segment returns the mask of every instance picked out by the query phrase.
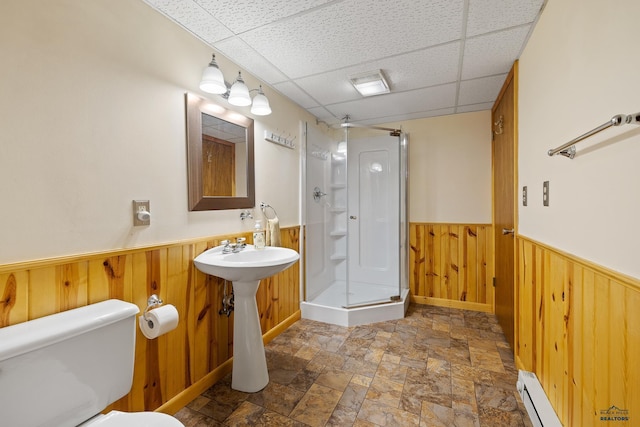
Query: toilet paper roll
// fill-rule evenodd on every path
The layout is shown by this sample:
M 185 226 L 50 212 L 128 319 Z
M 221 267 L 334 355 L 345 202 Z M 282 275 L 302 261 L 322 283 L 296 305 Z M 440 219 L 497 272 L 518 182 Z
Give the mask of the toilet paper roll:
M 143 316 L 139 316 L 139 322 L 140 328 L 144 336 L 149 339 L 154 339 L 176 328 L 179 320 L 179 315 L 177 309 L 172 305 L 168 304 L 151 310 L 146 313 L 146 321 Z

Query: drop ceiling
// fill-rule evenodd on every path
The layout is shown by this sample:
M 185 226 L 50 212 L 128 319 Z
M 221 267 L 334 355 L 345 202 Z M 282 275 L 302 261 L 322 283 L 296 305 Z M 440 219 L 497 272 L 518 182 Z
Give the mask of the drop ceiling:
M 348 114 L 355 123 L 374 124 L 491 109 L 512 64 L 520 56 L 546 0 L 262 0 L 143 0 L 148 4 L 211 46 L 214 53 L 223 55 L 268 85 L 265 91 L 276 90 L 310 112 L 320 121 L 334 126 Z M 348 75 L 382 69 L 392 93 L 363 98 L 349 82 Z M 222 70 L 226 75 L 233 76 L 236 70 Z M 203 67 L 211 58 L 203 58 Z

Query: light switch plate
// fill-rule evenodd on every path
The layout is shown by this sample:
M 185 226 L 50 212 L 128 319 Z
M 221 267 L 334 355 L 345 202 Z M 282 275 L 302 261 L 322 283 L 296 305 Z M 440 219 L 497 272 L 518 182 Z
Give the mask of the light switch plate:
M 549 206 L 549 181 L 545 181 L 544 183 L 543 181 L 543 205 L 545 206 Z
M 522 193 L 522 202 L 523 206 L 527 206 L 528 205 L 527 198 L 527 186 L 523 186 Z

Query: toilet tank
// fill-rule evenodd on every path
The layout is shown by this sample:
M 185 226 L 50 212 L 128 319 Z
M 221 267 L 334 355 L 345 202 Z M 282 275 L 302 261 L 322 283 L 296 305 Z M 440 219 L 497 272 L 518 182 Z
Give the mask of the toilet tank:
M 132 383 L 134 362 L 137 306 L 120 300 L 109 300 L 40 318 L 0 329 L 0 425 L 14 427 L 25 426 L 76 426 L 100 412 L 107 406 L 128 393 Z

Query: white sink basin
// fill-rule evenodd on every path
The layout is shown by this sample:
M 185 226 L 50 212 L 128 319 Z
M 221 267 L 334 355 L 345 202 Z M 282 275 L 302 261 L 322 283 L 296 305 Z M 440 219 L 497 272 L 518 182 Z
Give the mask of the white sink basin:
M 210 249 L 197 256 L 194 260 L 196 267 L 202 272 L 231 281 L 253 281 L 269 277 L 282 271 L 295 263 L 299 258 L 299 254 L 292 249 L 279 247 L 266 247 L 258 251 L 251 245 L 247 245 L 242 251 L 235 253 L 222 254 L 223 246 L 218 246 Z
M 223 246 L 214 247 L 197 256 L 194 260 L 196 267 L 202 272 L 228 280 L 233 281 L 234 299 L 234 323 L 232 383 L 232 389 L 250 393 L 263 389 L 268 384 L 269 380 L 258 310 L 255 297 L 261 279 L 269 277 L 289 267 L 299 260 L 299 254 L 292 249 L 277 247 L 266 247 L 257 251 L 253 246 L 247 245 L 241 252 L 222 254 Z

